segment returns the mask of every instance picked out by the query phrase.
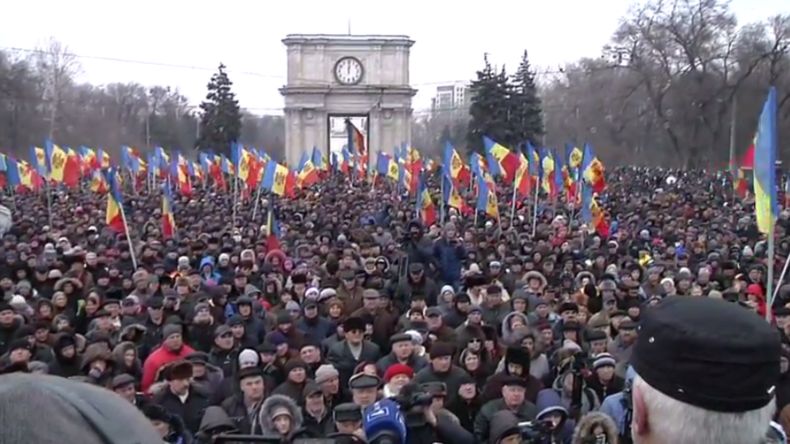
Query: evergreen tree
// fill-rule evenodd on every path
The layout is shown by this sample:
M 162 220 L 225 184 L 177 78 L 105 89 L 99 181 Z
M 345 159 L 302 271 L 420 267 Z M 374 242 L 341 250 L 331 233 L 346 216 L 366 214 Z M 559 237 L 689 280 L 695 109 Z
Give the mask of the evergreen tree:
M 535 79 L 535 74 L 530 65 L 527 51 L 525 50 L 518 70 L 511 78 L 510 114 L 511 126 L 514 138 L 508 141 L 513 147 L 528 140 L 537 147 L 544 133 L 542 102 L 538 94 Z
M 508 104 L 509 93 L 508 78 L 504 68 L 498 74 L 489 62 L 486 54 L 484 58 L 485 65 L 483 69 L 477 72 L 477 79 L 473 81 L 470 86 L 472 95 L 469 108 L 470 120 L 467 132 L 468 150 L 483 153 L 482 136 L 488 136 L 496 140 L 500 140 L 510 135 L 508 117 L 509 113 Z
M 238 141 L 241 135 L 242 116 L 238 101 L 231 89 L 232 84 L 225 70 L 225 64 L 219 64 L 218 72 L 213 75 L 207 87 L 208 91 L 206 98 L 200 105 L 201 112 L 200 133 L 196 148 L 202 150 L 213 150 L 218 154 L 223 154 L 230 156 L 232 144 Z

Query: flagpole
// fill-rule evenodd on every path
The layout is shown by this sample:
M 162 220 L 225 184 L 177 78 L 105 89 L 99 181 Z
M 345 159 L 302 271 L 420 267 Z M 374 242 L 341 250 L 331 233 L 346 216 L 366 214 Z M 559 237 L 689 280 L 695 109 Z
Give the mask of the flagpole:
M 513 225 L 515 214 L 516 208 L 517 188 L 518 188 L 516 183 L 514 180 L 513 186 L 513 190 L 511 206 L 511 211 L 510 222 L 511 226 Z
M 261 197 L 261 190 L 262 186 L 259 184 L 258 188 L 257 186 L 255 201 L 253 208 L 252 219 L 253 223 L 256 223 L 257 218 L 257 214 Z
M 44 178 L 46 186 L 45 190 L 47 200 L 48 220 L 48 224 L 49 222 L 50 229 L 54 229 L 53 219 L 52 204 L 52 199 L 51 186 L 48 175 Z
M 130 234 L 129 228 L 127 222 L 123 205 L 119 204 L 119 202 L 115 202 L 118 204 L 124 226 L 124 229 L 128 245 L 129 245 L 129 250 L 134 270 L 136 271 L 138 267 L 137 264 L 137 260 L 133 243 Z M 108 199 L 112 198 L 108 193 Z M 110 190 L 110 195 L 112 192 Z
M 532 237 L 534 238 L 536 234 L 537 213 L 539 194 L 540 182 L 535 185 L 535 190 L 533 206 L 532 223 Z M 531 176 L 530 179 L 531 181 Z
M 776 287 L 773 292 L 771 301 L 773 302 L 776 298 L 778 294 L 779 289 L 782 285 L 780 284 L 783 282 L 787 272 L 790 265 L 790 254 L 786 259 L 784 264 L 783 269 L 777 282 Z
M 773 279 L 774 275 L 775 257 L 775 238 L 774 240 L 775 223 L 772 222 L 769 229 L 768 250 L 768 266 L 767 273 L 766 294 L 769 298 L 766 305 L 766 320 L 770 323 L 772 319 L 772 307 L 774 299 L 773 288 L 774 284 Z M 786 271 L 787 264 L 785 264 L 785 269 Z
M 236 223 L 238 195 L 238 178 L 236 175 L 239 171 L 235 171 L 236 174 L 232 175 L 233 177 L 233 200 L 232 217 L 233 219 L 232 224 L 232 228 L 236 228 Z
M 440 209 L 440 225 L 444 228 L 445 220 L 445 195 L 444 191 L 445 187 L 445 178 L 444 174 L 442 174 L 440 186 L 440 190 L 441 195 L 440 200 L 441 204 Z

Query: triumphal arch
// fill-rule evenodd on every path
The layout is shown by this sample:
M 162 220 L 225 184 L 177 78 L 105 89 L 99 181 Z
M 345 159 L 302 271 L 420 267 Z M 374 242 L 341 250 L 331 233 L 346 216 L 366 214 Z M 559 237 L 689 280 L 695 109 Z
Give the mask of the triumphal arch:
M 406 36 L 374 35 L 316 35 L 292 34 L 283 39 L 287 52 L 287 83 L 280 91 L 285 101 L 285 142 L 286 162 L 293 167 L 297 165 L 303 152 L 311 152 L 314 146 L 328 153 L 329 141 L 329 122 L 331 117 L 366 117 L 369 155 L 371 164 L 375 165 L 377 150 L 392 153 L 396 147 L 411 140 L 412 99 L 417 91 L 410 86 L 409 72 L 410 50 L 414 42 Z

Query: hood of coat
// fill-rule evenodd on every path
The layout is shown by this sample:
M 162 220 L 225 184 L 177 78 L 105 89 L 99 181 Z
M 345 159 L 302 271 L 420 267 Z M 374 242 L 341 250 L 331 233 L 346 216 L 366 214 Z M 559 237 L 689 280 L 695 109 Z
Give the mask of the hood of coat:
M 301 428 L 303 423 L 303 418 L 301 410 L 295 402 L 290 397 L 282 395 L 271 395 L 266 399 L 261 407 L 259 414 L 259 422 L 264 435 L 273 434 L 278 434 L 274 427 L 273 420 L 273 416 L 279 409 L 286 409 L 292 418 L 291 433 Z

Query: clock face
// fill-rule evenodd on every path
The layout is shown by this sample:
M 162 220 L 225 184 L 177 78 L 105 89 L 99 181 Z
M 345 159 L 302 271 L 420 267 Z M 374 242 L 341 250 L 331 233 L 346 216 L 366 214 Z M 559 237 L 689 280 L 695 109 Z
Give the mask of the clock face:
M 363 68 L 361 62 L 355 58 L 351 57 L 343 57 L 335 64 L 335 76 L 339 83 L 347 85 L 352 85 L 357 83 L 361 80 L 363 73 Z

